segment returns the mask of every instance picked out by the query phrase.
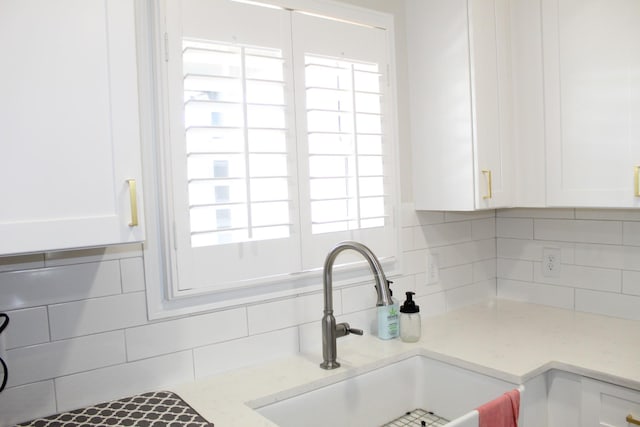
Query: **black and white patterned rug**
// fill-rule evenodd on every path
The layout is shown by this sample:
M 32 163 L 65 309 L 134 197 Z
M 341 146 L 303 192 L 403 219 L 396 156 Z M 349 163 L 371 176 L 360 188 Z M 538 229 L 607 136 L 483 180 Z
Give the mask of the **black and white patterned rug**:
M 147 427 L 213 427 L 213 424 L 208 422 L 176 394 L 165 391 L 159 391 L 126 398 L 30 421 L 19 426 L 39 427 L 124 426 Z

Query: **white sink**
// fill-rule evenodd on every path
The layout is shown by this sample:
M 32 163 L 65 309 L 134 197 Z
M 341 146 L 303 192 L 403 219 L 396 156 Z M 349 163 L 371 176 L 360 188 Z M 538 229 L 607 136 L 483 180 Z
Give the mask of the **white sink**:
M 347 427 L 378 426 L 395 419 L 416 408 L 432 411 L 439 416 L 453 421 L 447 425 L 453 427 L 477 425 L 477 412 L 469 412 L 517 386 L 510 383 L 421 356 L 413 356 L 397 362 L 346 378 L 338 375 L 336 382 L 319 384 L 317 388 L 268 404 L 254 402 L 250 405 L 261 414 L 281 427 L 343 426 Z M 268 396 L 260 402 L 269 401 Z

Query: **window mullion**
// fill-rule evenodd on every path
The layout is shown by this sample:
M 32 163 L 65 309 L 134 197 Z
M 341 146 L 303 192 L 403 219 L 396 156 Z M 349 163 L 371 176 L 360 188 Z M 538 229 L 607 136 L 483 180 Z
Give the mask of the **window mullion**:
M 249 240 L 253 237 L 252 217 L 251 206 L 250 177 L 250 160 L 249 143 L 248 120 L 247 93 L 246 72 L 246 64 L 245 47 L 241 47 L 241 73 L 242 97 L 243 129 L 244 145 L 245 177 L 246 208 L 247 214 L 247 230 Z
M 358 136 L 357 115 L 355 87 L 355 77 L 354 64 L 350 64 L 351 82 L 351 97 L 352 113 L 351 117 L 353 121 L 352 132 L 353 149 L 354 157 L 355 179 L 356 214 L 357 228 L 361 228 L 361 218 L 360 211 L 361 213 L 360 198 L 360 189 L 358 151 Z

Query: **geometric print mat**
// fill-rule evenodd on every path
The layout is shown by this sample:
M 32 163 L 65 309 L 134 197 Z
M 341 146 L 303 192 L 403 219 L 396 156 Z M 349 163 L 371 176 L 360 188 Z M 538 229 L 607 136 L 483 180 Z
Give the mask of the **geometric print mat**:
M 71 411 L 33 420 L 17 426 L 44 427 L 80 427 L 109 426 L 162 427 L 214 427 L 176 394 L 165 391 L 159 391 L 144 394 Z

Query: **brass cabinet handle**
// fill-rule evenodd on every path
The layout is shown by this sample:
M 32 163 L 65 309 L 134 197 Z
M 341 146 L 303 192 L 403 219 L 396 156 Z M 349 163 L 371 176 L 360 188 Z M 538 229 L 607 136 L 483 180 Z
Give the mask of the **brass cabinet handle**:
M 627 414 L 626 421 L 630 424 L 639 425 L 640 427 L 640 420 L 634 418 L 633 415 L 629 414 L 628 416 Z M 637 171 L 637 168 L 636 169 Z
M 485 199 L 492 199 L 492 174 L 490 170 L 482 170 L 482 172 L 487 178 L 487 184 L 488 190 L 487 194 L 482 198 Z
M 131 179 L 127 181 L 129 189 L 130 200 L 131 212 L 131 221 L 129 224 L 130 227 L 138 226 L 138 217 L 137 200 L 136 179 Z
M 640 166 L 635 166 L 634 169 L 634 196 L 636 197 L 640 197 Z

